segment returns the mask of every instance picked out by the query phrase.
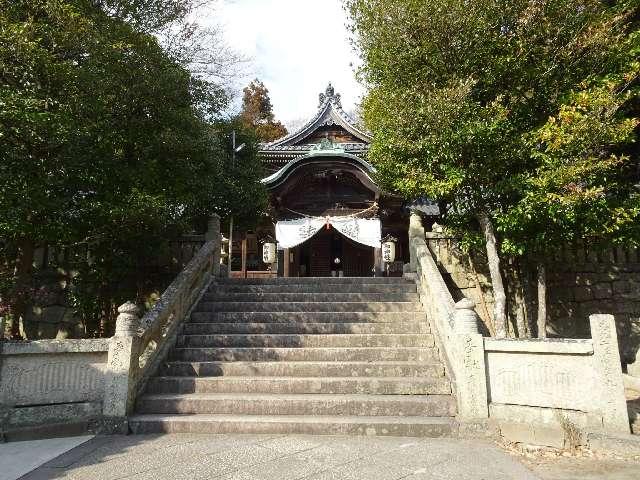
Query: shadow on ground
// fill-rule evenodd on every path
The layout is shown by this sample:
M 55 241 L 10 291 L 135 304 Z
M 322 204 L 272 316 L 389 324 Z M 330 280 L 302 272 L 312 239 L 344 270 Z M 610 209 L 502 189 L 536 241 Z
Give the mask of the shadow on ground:
M 168 435 L 97 437 L 91 441 L 63 455 L 25 476 L 20 480 L 70 479 L 113 480 L 125 478 L 129 480 L 199 479 L 290 480 L 298 479 L 313 480 L 346 479 L 381 480 L 452 478 L 459 480 L 534 480 L 538 478 L 518 460 L 488 442 L 450 439 L 379 437 L 282 436 L 274 435 L 185 435 Z

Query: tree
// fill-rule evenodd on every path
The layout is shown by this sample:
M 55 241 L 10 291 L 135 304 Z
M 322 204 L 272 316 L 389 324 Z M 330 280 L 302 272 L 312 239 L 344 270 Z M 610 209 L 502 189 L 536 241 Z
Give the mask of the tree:
M 364 65 L 359 75 L 371 89 L 364 103 L 366 123 L 375 134 L 369 157 L 377 167 L 382 185 L 410 197 L 425 195 L 441 199 L 449 205 L 449 224 L 467 227 L 475 222 L 481 226 L 489 260 L 494 293 L 497 299 L 505 298 L 500 271 L 500 249 L 510 234 L 501 216 L 519 202 L 523 194 L 524 178 L 533 178 L 540 160 L 532 151 L 532 133 L 538 131 L 575 89 L 595 75 L 602 75 L 618 68 L 626 52 L 624 46 L 638 6 L 637 0 L 614 2 L 567 0 L 551 1 L 417 0 L 346 0 Z M 507 331 L 505 304 L 496 301 L 496 329 L 501 335 Z
M 268 90 L 262 82 L 257 79 L 249 84 L 243 91 L 243 103 L 240 118 L 245 126 L 254 128 L 259 140 L 265 142 L 270 142 L 282 137 L 288 133 L 282 122 L 276 121 L 272 110 L 272 106 Z
M 258 154 L 258 141 L 255 130 L 244 125 L 243 121 L 237 117 L 226 121 L 217 121 L 212 126 L 212 136 L 216 139 L 217 148 L 220 152 L 217 156 L 219 174 L 218 183 L 215 187 L 215 198 L 216 212 L 223 218 L 233 215 L 235 219 L 237 227 L 251 229 L 267 211 L 268 205 L 266 187 L 256 179 L 265 178 L 264 168 Z M 236 145 L 246 145 L 242 150 L 236 153 L 233 161 L 232 148 L 232 131 L 236 132 Z
M 32 268 L 34 248 L 48 244 L 90 249 L 91 263 L 81 259 L 75 279 L 78 309 L 96 317 L 131 294 L 110 288 L 129 275 L 138 275 L 138 266 L 167 240 L 204 222 L 207 216 L 221 208 L 220 186 L 227 171 L 223 161 L 228 149 L 221 146 L 220 134 L 210 123 L 229 102 L 223 87 L 189 72 L 186 58 L 167 53 L 154 34 L 182 19 L 194 2 L 185 0 L 115 0 L 95 2 L 68 0 L 0 0 L 0 212 L 0 264 L 5 263 L 2 295 L 16 320 L 24 317 L 34 285 Z M 257 176 L 251 177 L 253 170 L 237 180 L 225 193 L 231 197 L 257 183 Z M 18 321 L 12 322 L 16 336 Z
M 522 175 L 519 180 L 520 194 L 518 201 L 498 217 L 498 227 L 504 234 L 503 250 L 508 254 L 517 255 L 527 252 L 538 260 L 538 336 L 546 336 L 546 294 L 545 255 L 556 246 L 582 241 L 591 249 L 614 244 L 637 246 L 640 242 L 640 167 L 634 142 L 640 121 L 640 109 L 637 102 L 639 90 L 640 62 L 635 61 L 640 45 L 638 32 L 634 32 L 628 39 L 629 61 L 623 63 L 622 71 L 596 78 L 592 84 L 569 95 L 556 114 L 537 130 L 531 133 L 529 142 L 532 157 L 537 160 L 536 171 Z

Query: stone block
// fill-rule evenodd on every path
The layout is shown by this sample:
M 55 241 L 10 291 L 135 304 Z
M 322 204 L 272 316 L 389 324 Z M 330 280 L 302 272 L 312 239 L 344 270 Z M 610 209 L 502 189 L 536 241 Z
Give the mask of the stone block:
M 580 430 L 601 428 L 602 420 L 600 415 L 593 413 L 586 413 L 581 411 L 534 407 L 522 405 L 512 405 L 493 403 L 489 407 L 490 413 L 490 418 L 496 421 L 500 422 L 523 423 L 533 425 L 543 425 L 555 429 L 561 429 L 563 424 L 571 423 Z
M 590 286 L 596 283 L 597 275 L 592 273 L 586 273 L 582 272 L 575 275 L 575 284 L 581 286 Z M 570 279 L 565 277 L 563 280 L 568 283 L 573 283 Z
M 564 448 L 566 436 L 565 432 L 561 429 L 537 425 L 533 426 L 534 434 L 534 441 L 535 445 L 539 445 L 557 448 Z
M 594 407 L 592 395 L 596 386 L 592 381 L 584 381 L 592 377 L 591 363 L 585 353 L 566 351 L 554 342 L 536 342 L 543 346 L 547 346 L 547 351 L 516 352 L 512 351 L 489 351 L 485 353 L 488 377 L 489 397 L 492 403 L 507 404 L 562 409 L 589 411 Z M 526 343 L 514 341 L 514 344 Z
M 594 352 L 592 363 L 594 386 L 599 387 L 592 390 L 590 397 L 590 409 L 597 411 L 603 415 L 603 428 L 609 433 L 629 433 L 630 427 L 624 391 L 621 364 L 616 329 L 615 320 L 612 315 L 590 315 L 590 323 Z
M 521 423 L 502 423 L 500 426 L 500 432 L 504 438 L 511 442 L 520 443 L 531 445 L 545 446 L 557 448 L 563 448 L 565 444 L 565 435 L 563 430 L 561 429 L 544 426 Z
M 9 355 L 6 347 L 2 357 L 0 376 L 0 404 L 25 406 L 43 404 L 102 401 L 106 359 L 106 352 L 60 353 L 49 353 L 44 351 L 31 355 L 26 352 L 16 355 Z M 46 345 L 40 342 L 31 342 L 33 344 Z M 75 341 L 88 343 L 91 341 Z
M 581 302 L 590 300 L 594 298 L 593 291 L 591 287 L 587 286 L 579 286 L 574 288 L 574 297 L 576 301 Z
M 474 420 L 488 417 L 488 406 L 487 375 L 485 361 L 483 338 L 481 334 L 456 334 L 456 354 L 461 367 L 457 375 L 458 401 L 458 409 L 460 418 L 464 420 Z
M 574 300 L 574 289 L 569 287 L 563 287 L 557 286 L 559 287 L 553 287 L 549 289 L 549 302 L 570 301 Z
M 535 436 L 531 425 L 522 423 L 500 423 L 500 434 L 507 440 L 515 443 L 534 444 Z
M 632 281 L 624 280 L 618 280 L 613 282 L 612 287 L 613 285 L 613 291 L 616 295 L 636 292 L 635 293 L 640 297 L 640 283 L 636 283 Z
M 619 279 L 619 273 L 608 270 L 607 271 L 600 273 L 598 273 L 595 277 L 598 283 L 610 283 L 614 281 Z
M 63 404 L 47 405 L 17 408 L 10 411 L 8 422 L 8 426 L 20 426 L 39 425 L 69 422 L 83 420 L 91 420 L 100 418 L 102 413 L 102 404 L 99 402 L 87 402 Z
M 459 422 L 458 427 L 458 437 L 462 439 L 487 439 L 498 440 L 500 436 L 500 427 L 498 423 L 489 419 L 479 419 L 468 422 Z
M 640 299 L 638 298 L 629 300 L 629 299 L 615 297 L 615 313 L 621 314 L 640 315 Z
M 593 294 L 596 299 L 607 299 L 612 297 L 612 288 L 611 284 L 607 283 L 599 283 L 592 287 Z
M 588 444 L 590 449 L 596 452 L 601 453 L 617 455 L 625 457 L 640 456 L 640 437 L 635 435 L 619 435 L 609 434 L 593 433 L 588 435 Z
M 591 314 L 596 313 L 609 313 L 617 311 L 616 302 L 610 299 L 602 299 L 598 300 L 592 299 L 591 300 L 583 301 L 580 305 L 580 309 L 577 316 L 579 320 L 586 318 Z

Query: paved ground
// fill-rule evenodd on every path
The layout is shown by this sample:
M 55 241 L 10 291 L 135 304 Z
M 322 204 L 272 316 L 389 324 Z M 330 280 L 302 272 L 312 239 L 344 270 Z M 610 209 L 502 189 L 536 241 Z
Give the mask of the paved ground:
M 539 477 L 544 480 L 638 480 L 640 477 L 640 462 L 636 462 L 610 458 L 560 458 L 530 461 L 524 460 L 529 467 L 534 470 Z
M 573 459 L 555 459 L 551 461 L 527 462 L 536 473 L 525 467 L 521 458 L 508 453 L 488 442 L 447 439 L 427 439 L 380 437 L 332 437 L 253 435 L 166 435 L 156 436 L 97 437 L 48 463 L 22 478 L 26 480 L 58 479 L 127 480 L 203 479 L 237 480 L 318 480 L 357 479 L 376 480 L 395 479 L 480 480 L 527 480 L 612 479 L 623 480 L 639 478 L 640 464 L 623 463 L 616 466 L 616 476 L 609 476 L 611 465 L 604 467 L 601 461 L 594 464 L 579 464 Z M 0 445 L 0 463 L 4 463 L 2 458 Z M 595 471 L 596 466 L 605 471 Z
M 64 438 L 19 442 L 0 444 L 0 480 L 13 480 L 22 476 L 35 468 L 88 441 L 94 437 L 91 436 Z

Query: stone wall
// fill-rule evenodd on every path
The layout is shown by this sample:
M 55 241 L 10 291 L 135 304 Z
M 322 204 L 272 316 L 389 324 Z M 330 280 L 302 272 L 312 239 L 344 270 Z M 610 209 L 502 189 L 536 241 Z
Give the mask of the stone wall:
M 490 417 L 499 423 L 503 435 L 513 441 L 559 447 L 582 444 L 586 440 L 583 433 L 603 430 L 612 433 L 629 433 L 629 421 L 625 397 L 614 323 L 611 315 L 592 315 L 590 321 L 593 339 L 570 339 L 526 340 L 484 339 L 485 363 Z
M 94 340 L 50 340 L 31 342 L 0 342 L 0 435 L 35 425 L 69 423 L 84 423 L 96 420 L 101 417 L 109 339 L 98 339 Z
M 603 251 L 590 251 L 584 248 L 565 249 L 549 260 L 547 269 L 548 287 L 548 310 L 550 318 L 550 333 L 562 336 L 589 337 L 589 325 L 585 320 L 591 313 L 610 313 L 615 316 L 621 347 L 621 355 L 625 363 L 633 363 L 640 344 L 640 252 L 636 249 L 611 249 Z
M 216 215 L 211 222 L 211 234 L 207 240 L 164 292 L 158 302 L 141 318 L 139 307 L 130 301 L 119 307 L 115 335 L 108 339 L 76 340 L 47 340 L 23 342 L 0 341 L 0 439 L 17 439 L 36 434 L 56 435 L 63 433 L 90 431 L 109 433 L 127 433 L 126 417 L 131 413 L 136 396 L 164 361 L 169 350 L 175 343 L 180 327 L 207 289 L 213 277 L 220 276 L 221 236 L 219 232 L 219 219 Z
M 46 247 L 37 249 L 34 256 L 35 276 L 35 285 L 32 305 L 23 326 L 24 335 L 29 339 L 49 339 L 82 338 L 87 336 L 83 323 L 69 296 L 74 287 L 74 280 L 78 274 L 77 267 L 70 259 L 78 257 L 86 258 L 88 254 L 84 246 L 84 252 L 72 252 L 67 248 Z M 137 273 L 139 278 L 120 279 L 117 283 L 118 291 L 127 291 L 136 292 L 148 299 L 151 304 L 173 279 L 191 260 L 205 243 L 206 234 L 184 236 L 174 241 L 170 242 L 166 251 L 161 252 L 145 266 L 138 269 Z M 115 318 L 115 311 L 110 314 Z M 139 281 L 142 277 L 144 285 Z
M 616 248 L 603 251 L 590 251 L 583 247 L 560 250 L 557 255 L 547 260 L 548 308 L 548 333 L 549 337 L 572 338 L 590 338 L 588 316 L 595 313 L 609 313 L 615 316 L 622 358 L 624 363 L 631 364 L 635 361 L 640 343 L 640 252 L 635 249 Z M 466 297 L 476 301 L 476 310 L 483 322 L 485 335 L 492 332 L 493 295 L 486 260 L 482 254 L 467 255 L 461 251 L 455 238 L 440 233 L 426 232 L 427 243 L 455 299 Z M 525 332 L 518 337 L 527 337 L 535 333 L 537 302 L 535 263 L 531 262 L 516 263 L 507 261 L 502 265 L 507 291 L 512 336 L 519 330 Z M 517 302 L 517 294 L 522 295 L 522 302 Z

